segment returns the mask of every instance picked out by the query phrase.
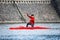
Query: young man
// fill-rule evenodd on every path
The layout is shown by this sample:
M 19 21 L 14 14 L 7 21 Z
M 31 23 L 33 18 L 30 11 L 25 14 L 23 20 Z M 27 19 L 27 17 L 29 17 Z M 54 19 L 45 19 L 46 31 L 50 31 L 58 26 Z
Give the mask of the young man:
M 30 26 L 34 27 L 34 23 L 35 17 L 34 19 L 34 14 L 30 14 L 32 15 L 30 17 L 27 13 L 27 15 L 30 19 L 31 20 L 27 23 L 26 27 L 28 27 L 28 25 L 32 25 Z

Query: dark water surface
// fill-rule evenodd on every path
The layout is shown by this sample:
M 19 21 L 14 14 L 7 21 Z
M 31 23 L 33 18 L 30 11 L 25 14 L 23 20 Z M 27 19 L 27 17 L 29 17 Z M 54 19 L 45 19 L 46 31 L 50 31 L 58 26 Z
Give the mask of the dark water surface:
M 1 35 L 0 38 L 0 40 L 60 40 L 60 35 Z

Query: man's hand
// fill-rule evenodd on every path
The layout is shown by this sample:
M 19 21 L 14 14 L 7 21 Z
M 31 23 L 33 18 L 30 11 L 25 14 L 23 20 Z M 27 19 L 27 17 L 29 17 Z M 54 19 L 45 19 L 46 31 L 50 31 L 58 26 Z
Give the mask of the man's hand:
M 27 16 L 29 16 L 28 13 L 27 14 L 26 12 Z
M 27 15 L 29 14 L 27 13 L 26 13 Z
M 28 13 L 26 13 L 28 17 L 30 17 Z

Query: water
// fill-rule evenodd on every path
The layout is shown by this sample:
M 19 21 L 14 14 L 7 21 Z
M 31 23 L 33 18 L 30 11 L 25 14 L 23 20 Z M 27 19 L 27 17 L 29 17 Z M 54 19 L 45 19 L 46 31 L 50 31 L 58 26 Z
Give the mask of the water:
M 0 24 L 0 40 L 60 40 L 60 29 L 53 29 L 41 30 L 9 30 L 10 27 L 18 27 L 23 25 L 24 26 L 27 24 Z M 49 24 L 45 23 L 46 24 L 35 24 L 35 26 L 39 25 L 37 26 L 43 26 L 51 28 L 60 28 L 60 24 L 52 24 L 54 23 Z
M 1 35 L 0 38 L 0 40 L 60 40 L 60 35 L 7 35 L 9 36 L 5 35 L 6 36 Z

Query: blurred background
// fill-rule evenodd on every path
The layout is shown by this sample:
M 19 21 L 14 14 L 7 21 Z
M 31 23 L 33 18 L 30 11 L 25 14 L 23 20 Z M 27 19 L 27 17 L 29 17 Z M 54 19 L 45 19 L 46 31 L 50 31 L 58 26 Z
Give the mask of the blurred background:
M 0 0 L 0 23 L 4 23 L 2 22 L 6 23 L 10 22 L 11 23 L 18 22 L 16 23 L 20 22 L 18 23 L 25 22 L 29 21 L 29 19 L 26 15 L 27 12 L 29 15 L 34 14 L 35 18 L 35 22 L 60 22 L 60 3 L 59 5 L 60 1 L 58 0 Z

